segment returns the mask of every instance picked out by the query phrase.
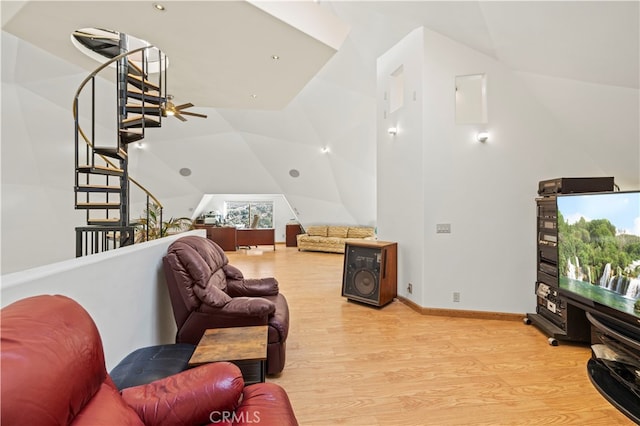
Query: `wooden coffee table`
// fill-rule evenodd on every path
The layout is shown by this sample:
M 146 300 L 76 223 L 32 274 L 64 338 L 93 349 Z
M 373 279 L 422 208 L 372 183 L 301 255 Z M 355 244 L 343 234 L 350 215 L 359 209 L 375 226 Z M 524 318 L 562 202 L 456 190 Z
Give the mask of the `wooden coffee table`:
M 213 329 L 206 330 L 189 361 L 187 366 L 192 367 L 212 362 L 229 361 L 238 366 L 242 372 L 245 385 L 263 382 L 265 381 L 267 344 L 268 336 L 268 326 L 262 326 L 237 327 Z

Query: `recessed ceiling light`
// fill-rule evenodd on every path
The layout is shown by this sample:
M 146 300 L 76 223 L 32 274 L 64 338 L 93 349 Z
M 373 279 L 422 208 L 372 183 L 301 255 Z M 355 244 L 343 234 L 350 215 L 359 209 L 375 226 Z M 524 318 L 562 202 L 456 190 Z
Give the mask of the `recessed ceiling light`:
M 280 56 L 279 55 L 275 55 L 275 54 L 270 57 L 275 61 L 279 60 L 280 58 Z
M 295 169 L 291 169 L 290 171 L 289 169 L 289 175 L 294 178 L 296 178 L 300 176 L 300 174 L 299 170 Z
M 158 3 L 154 3 L 153 6 L 156 10 L 161 11 L 165 11 L 166 9 L 167 8 L 163 5 Z
M 186 176 L 190 176 L 192 172 L 191 169 L 187 168 L 182 168 L 179 170 L 179 174 L 186 177 Z
M 253 99 L 257 99 L 258 95 L 257 97 L 257 94 L 252 94 L 249 96 Z

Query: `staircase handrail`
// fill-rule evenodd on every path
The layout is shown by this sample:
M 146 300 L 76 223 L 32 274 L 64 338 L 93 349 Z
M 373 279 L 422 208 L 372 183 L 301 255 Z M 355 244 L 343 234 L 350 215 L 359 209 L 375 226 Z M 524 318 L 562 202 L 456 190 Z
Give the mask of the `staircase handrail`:
M 84 140 L 87 145 L 93 150 L 95 149 L 93 143 L 86 135 L 80 126 L 78 116 L 78 108 L 77 110 L 79 96 L 87 83 L 97 76 L 97 74 L 111 64 L 132 54 L 154 47 L 153 45 L 149 45 L 122 53 L 112 58 L 97 68 L 88 76 L 83 80 L 75 94 L 72 108 L 73 112 L 74 120 L 77 124 L 77 130 Z M 128 180 L 139 188 L 157 204 L 161 209 L 163 207 L 159 200 L 143 186 L 129 175 Z M 104 156 L 101 154 L 97 154 L 99 157 L 112 167 L 117 168 L 117 166 Z

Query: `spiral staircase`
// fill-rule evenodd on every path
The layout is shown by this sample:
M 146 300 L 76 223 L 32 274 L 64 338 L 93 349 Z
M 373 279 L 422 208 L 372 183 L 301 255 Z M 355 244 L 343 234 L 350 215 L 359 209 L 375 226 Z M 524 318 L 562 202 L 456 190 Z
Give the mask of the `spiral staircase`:
M 167 59 L 161 51 L 150 45 L 130 50 L 128 36 L 120 33 L 106 33 L 103 29 L 100 35 L 78 31 L 73 35 L 78 42 L 105 58 L 105 62 L 88 76 L 79 87 L 73 100 L 73 111 L 75 127 L 75 208 L 86 212 L 86 226 L 76 227 L 76 257 L 92 254 L 133 244 L 137 233 L 140 240 L 148 239 L 151 224 L 162 225 L 162 204 L 145 188 L 130 176 L 128 170 L 129 146 L 144 139 L 147 129 L 159 128 L 166 113 L 163 108 L 167 101 L 166 88 Z M 144 200 L 146 219 L 140 224 L 131 221 L 130 203 L 132 191 L 136 191 L 136 199 Z M 116 123 L 109 123 L 107 133 L 116 133 L 103 144 L 104 123 L 110 120 L 98 115 L 101 108 L 110 102 L 115 103 Z M 115 101 L 105 97 L 102 85 L 105 81 L 116 86 Z M 150 63 L 156 68 L 153 73 L 149 72 Z

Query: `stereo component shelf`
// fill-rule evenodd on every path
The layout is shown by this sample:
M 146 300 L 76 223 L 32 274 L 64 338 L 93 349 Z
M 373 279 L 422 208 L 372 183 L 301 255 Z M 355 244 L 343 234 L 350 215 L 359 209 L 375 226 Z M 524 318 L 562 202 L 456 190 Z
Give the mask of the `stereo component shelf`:
M 557 194 L 612 191 L 614 187 L 614 181 L 612 177 L 588 177 L 586 178 L 559 178 L 540 181 L 538 185 L 538 197 L 536 201 L 537 223 L 536 227 L 537 267 L 537 279 L 535 283 L 536 305 L 536 313 L 528 313 L 524 319 L 525 324 L 532 324 L 536 326 L 548 336 L 549 344 L 555 346 L 562 340 L 585 343 L 589 343 L 591 339 L 591 327 L 583 310 L 569 303 L 559 294 L 558 287 L 559 272 L 558 263 L 558 241 L 557 220 L 558 212 L 556 198 Z

